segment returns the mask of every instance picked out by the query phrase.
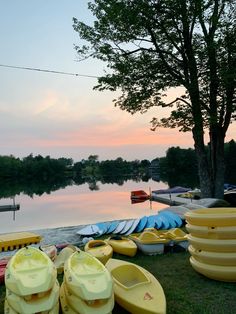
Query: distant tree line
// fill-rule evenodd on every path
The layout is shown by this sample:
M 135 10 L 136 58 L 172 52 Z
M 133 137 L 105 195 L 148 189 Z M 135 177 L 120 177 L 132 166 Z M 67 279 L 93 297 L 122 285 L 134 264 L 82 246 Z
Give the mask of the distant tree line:
M 162 181 L 168 182 L 169 186 L 172 187 L 178 185 L 194 188 L 199 186 L 199 180 L 197 162 L 196 154 L 194 150 L 190 148 L 188 149 L 182 149 L 179 147 L 172 147 L 167 150 L 165 157 L 160 158 L 160 177 Z M 236 141 L 232 140 L 225 144 L 225 183 L 236 184 Z M 210 150 L 207 150 L 208 154 L 210 153 Z
M 49 156 L 43 157 L 41 155 L 33 156 L 32 154 L 22 159 L 11 156 L 0 156 L 0 182 L 1 186 L 0 197 L 14 195 L 23 192 L 28 195 L 48 193 L 55 190 L 74 184 L 78 185 L 88 183 L 91 190 L 98 190 L 97 182 L 106 183 L 115 183 L 121 186 L 126 180 L 147 181 L 151 178 L 155 181 L 164 181 L 171 187 L 178 185 L 184 186 L 192 188 L 199 187 L 199 180 L 196 155 L 194 149 L 183 149 L 179 147 L 170 147 L 167 151 L 166 157 L 156 158 L 155 161 L 159 160 L 158 176 L 156 170 L 152 168 L 153 162 L 146 159 L 142 160 L 127 161 L 120 157 L 114 160 L 109 160 L 99 161 L 98 155 L 90 155 L 87 159 L 83 159 L 79 162 L 75 162 L 70 158 L 60 158 L 56 159 Z M 236 184 L 236 142 L 232 140 L 225 144 L 225 183 Z

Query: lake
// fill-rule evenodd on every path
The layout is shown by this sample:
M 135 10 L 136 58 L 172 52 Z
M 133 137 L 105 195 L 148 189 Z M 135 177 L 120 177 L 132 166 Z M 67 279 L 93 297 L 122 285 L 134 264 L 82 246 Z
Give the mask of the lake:
M 148 182 L 136 182 L 132 180 L 128 180 L 121 185 L 115 184 L 103 184 L 98 181 L 99 190 L 95 190 L 91 191 L 88 184 L 76 185 L 71 185 L 53 192 L 49 194 L 45 193 L 41 196 L 35 196 L 31 197 L 22 193 L 15 198 L 15 203 L 20 205 L 20 210 L 13 212 L 0 212 L 0 233 L 14 232 L 21 231 L 43 229 L 58 227 L 72 226 L 97 223 L 95 222 L 125 219 L 141 217 L 147 215 L 155 214 L 159 210 L 167 207 L 167 205 L 156 202 L 144 201 L 146 202 L 135 204 L 131 204 L 130 197 L 130 191 L 142 189 L 149 193 L 149 189 L 153 190 L 167 188 L 166 184 L 162 182 L 157 182 L 150 179 Z M 0 205 L 13 205 L 13 199 L 0 199 Z

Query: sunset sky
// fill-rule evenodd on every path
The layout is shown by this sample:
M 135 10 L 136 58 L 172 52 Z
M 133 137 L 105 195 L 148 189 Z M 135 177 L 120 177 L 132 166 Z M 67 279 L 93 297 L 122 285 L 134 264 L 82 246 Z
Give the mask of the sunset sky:
M 54 158 L 67 157 L 77 161 L 95 154 L 99 156 L 99 160 L 112 159 L 121 157 L 127 160 L 142 159 L 149 159 L 164 156 L 168 147 L 177 145 L 184 148 L 193 146 L 191 133 L 186 134 L 180 133 L 176 130 L 161 129 L 156 132 L 150 131 L 150 121 L 157 113 L 154 109 L 143 115 L 139 114 L 131 115 L 115 107 L 112 101 L 119 93 L 93 91 L 93 87 L 96 83 L 96 78 L 80 77 L 0 67 L 0 155 L 13 155 L 21 158 L 31 154 L 44 156 L 49 155 Z M 95 60 L 89 60 L 78 63 L 74 45 L 79 43 L 78 35 L 72 28 L 72 17 L 88 22 L 91 21 L 91 15 L 87 8 L 87 1 L 83 0 L 0 0 L 1 5 L 0 16 L 0 36 L 1 40 L 0 59 L 0 64 L 13 66 L 34 68 L 75 73 L 86 75 L 98 76 L 103 73 L 105 65 Z M 227 139 L 235 138 L 235 124 L 229 131 Z M 170 99 L 175 97 L 177 91 L 171 90 Z M 157 115 L 162 116 L 164 112 Z

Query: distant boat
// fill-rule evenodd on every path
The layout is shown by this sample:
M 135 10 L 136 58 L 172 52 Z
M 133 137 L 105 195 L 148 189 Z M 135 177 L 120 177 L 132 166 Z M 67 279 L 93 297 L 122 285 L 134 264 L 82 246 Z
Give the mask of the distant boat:
M 164 194 L 179 193 L 183 193 L 187 192 L 191 190 L 191 188 L 187 188 L 179 186 L 176 186 L 171 188 L 165 189 L 161 189 L 152 191 L 152 193 L 157 194 Z
M 145 192 L 146 191 L 140 190 L 136 190 L 138 191 L 131 191 L 131 201 L 132 203 L 136 203 L 143 202 L 149 199 L 150 199 L 150 195 Z

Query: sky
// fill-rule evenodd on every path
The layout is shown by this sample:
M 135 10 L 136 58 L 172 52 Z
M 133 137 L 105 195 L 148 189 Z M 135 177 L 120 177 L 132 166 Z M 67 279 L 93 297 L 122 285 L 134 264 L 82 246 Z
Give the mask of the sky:
M 29 154 L 47 156 L 54 158 L 66 157 L 78 161 L 85 159 L 90 155 L 99 155 L 99 160 L 114 159 L 121 157 L 126 160 L 145 159 L 151 160 L 157 157 L 165 156 L 166 150 L 172 146 L 179 146 L 183 148 L 193 147 L 192 133 L 180 133 L 175 129 L 160 129 L 155 132 L 150 130 L 151 126 L 150 122 L 152 118 L 164 116 L 165 112 L 160 113 L 153 109 L 144 114 L 139 113 L 132 115 L 115 107 L 112 100 L 119 96 L 118 92 L 101 92 L 92 90 L 97 82 L 95 78 L 79 76 L 73 76 L 9 68 L 0 66 L 0 155 L 11 155 L 21 158 L 28 156 Z M 89 23 L 92 19 L 91 13 L 87 8 L 87 0 L 0 0 L 0 36 L 1 40 L 0 59 L 0 65 L 6 65 L 75 73 L 83 75 L 98 76 L 104 74 L 105 64 L 94 59 L 79 62 L 74 46 L 82 42 L 72 26 L 72 18 L 75 17 L 79 20 Z M 229 130 L 227 139 L 235 138 L 235 124 Z M 173 100 L 177 94 L 177 90 L 171 90 L 169 96 Z

